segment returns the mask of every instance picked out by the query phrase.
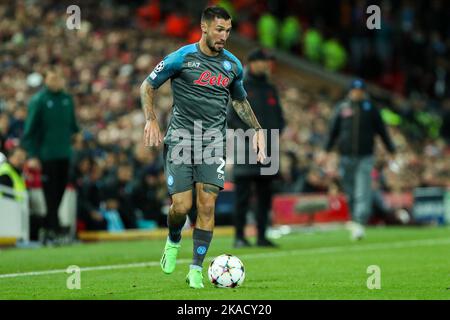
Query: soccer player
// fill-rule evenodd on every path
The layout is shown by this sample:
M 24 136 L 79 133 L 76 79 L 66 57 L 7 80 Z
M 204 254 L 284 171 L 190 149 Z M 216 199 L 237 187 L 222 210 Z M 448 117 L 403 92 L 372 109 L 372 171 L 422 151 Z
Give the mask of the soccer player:
M 201 23 L 202 37 L 198 43 L 185 46 L 165 57 L 155 68 L 141 85 L 141 99 L 146 119 L 144 134 L 144 142 L 146 146 L 159 146 L 162 141 L 162 135 L 154 110 L 155 91 L 170 78 L 173 95 L 172 117 L 164 141 L 164 165 L 168 189 L 172 202 L 168 217 L 169 234 L 161 260 L 161 267 L 164 273 L 171 274 L 175 268 L 177 255 L 180 249 L 181 231 L 185 223 L 187 214 L 192 207 L 193 189 L 195 185 L 196 196 L 197 218 L 193 232 L 193 259 L 186 280 L 191 288 L 203 288 L 202 264 L 213 236 L 215 203 L 219 192 L 224 187 L 224 153 L 211 152 L 211 156 L 205 158 L 204 151 L 210 142 L 205 136 L 212 132 L 221 132 L 220 143 L 225 147 L 226 131 L 226 110 L 231 96 L 232 104 L 238 115 L 248 126 L 256 131 L 253 137 L 253 148 L 257 155 L 257 161 L 262 162 L 266 159 L 264 133 L 247 100 L 242 81 L 243 69 L 239 60 L 224 48 L 232 27 L 231 18 L 225 9 L 218 7 L 208 7 L 202 12 Z M 189 141 L 180 141 L 179 136 L 185 136 L 187 131 L 190 135 Z M 180 163 L 180 158 L 189 160 Z M 200 149 L 195 147 L 200 142 Z M 182 148 L 182 156 L 178 155 Z

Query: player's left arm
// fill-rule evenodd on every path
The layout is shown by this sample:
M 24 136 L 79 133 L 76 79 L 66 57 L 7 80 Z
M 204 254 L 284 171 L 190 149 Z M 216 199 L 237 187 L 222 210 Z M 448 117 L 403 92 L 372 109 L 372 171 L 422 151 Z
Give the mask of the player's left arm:
M 236 112 L 240 119 L 250 127 L 256 130 L 256 133 L 253 138 L 253 149 L 257 154 L 257 159 L 261 164 L 266 157 L 265 152 L 265 139 L 263 130 L 256 117 L 250 104 L 247 99 L 247 94 L 244 88 L 243 83 L 243 72 L 242 65 L 238 61 L 238 71 L 237 76 L 232 83 L 230 88 L 230 92 L 232 100 L 232 104 L 233 108 Z
M 261 126 L 258 121 L 252 109 L 250 104 L 246 98 L 242 100 L 232 100 L 232 105 L 237 114 L 243 122 L 247 124 L 251 128 L 256 129 L 256 134 L 253 139 L 253 149 L 257 154 L 257 160 L 262 164 L 266 157 L 265 152 L 265 140 L 264 133 Z
M 258 130 L 263 129 L 262 128 L 257 119 L 252 109 L 250 104 L 246 98 L 242 100 L 234 100 L 232 101 L 232 105 L 234 109 L 238 115 L 240 119 L 250 127 L 258 131 Z

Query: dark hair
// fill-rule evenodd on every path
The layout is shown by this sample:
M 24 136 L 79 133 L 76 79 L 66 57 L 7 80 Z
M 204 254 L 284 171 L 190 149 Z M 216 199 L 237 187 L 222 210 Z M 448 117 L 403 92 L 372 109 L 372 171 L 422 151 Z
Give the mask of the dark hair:
M 217 18 L 226 20 L 230 20 L 231 18 L 230 14 L 223 8 L 218 6 L 211 6 L 213 7 L 208 7 L 204 9 L 202 14 L 201 21 L 205 21 L 209 22 Z

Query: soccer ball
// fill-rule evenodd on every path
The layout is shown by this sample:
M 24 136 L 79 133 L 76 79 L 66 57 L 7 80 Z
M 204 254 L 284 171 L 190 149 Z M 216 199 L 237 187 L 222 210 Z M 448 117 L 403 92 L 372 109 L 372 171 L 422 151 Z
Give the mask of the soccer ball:
M 222 288 L 234 288 L 242 285 L 244 281 L 245 277 L 245 271 L 244 266 L 240 259 L 235 256 L 228 254 L 222 254 L 212 260 L 209 266 L 208 271 L 208 277 L 210 281 L 214 286 Z

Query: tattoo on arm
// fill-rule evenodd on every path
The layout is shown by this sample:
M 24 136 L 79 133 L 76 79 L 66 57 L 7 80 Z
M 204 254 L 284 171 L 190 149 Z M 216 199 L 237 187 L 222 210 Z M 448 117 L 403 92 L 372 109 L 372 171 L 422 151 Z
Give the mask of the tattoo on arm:
M 247 99 L 242 100 L 244 101 L 235 100 L 231 101 L 234 109 L 242 121 L 248 125 L 250 127 L 256 129 L 261 129 L 261 126 L 258 121 Z
M 140 88 L 141 103 L 144 111 L 146 120 L 154 120 L 156 119 L 156 115 L 154 111 L 153 103 L 156 91 L 150 85 L 145 79 Z

